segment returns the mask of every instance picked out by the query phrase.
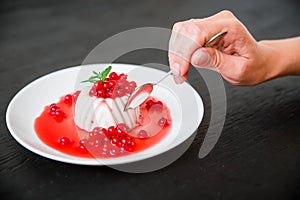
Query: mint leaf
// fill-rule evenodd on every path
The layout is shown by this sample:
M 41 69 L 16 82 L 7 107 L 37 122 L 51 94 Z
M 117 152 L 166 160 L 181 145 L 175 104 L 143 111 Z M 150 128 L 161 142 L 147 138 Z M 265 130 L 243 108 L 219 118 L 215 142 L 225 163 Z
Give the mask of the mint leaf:
M 102 81 L 102 83 L 110 72 L 112 68 L 110 65 L 109 67 L 104 70 L 101 74 L 101 77 L 100 81 Z
M 96 71 L 93 71 L 94 76 L 89 77 L 87 80 L 81 81 L 81 83 L 89 82 L 91 83 L 95 83 L 97 81 L 104 82 L 105 78 L 107 77 L 110 72 L 112 68 L 112 66 L 110 66 L 108 67 L 101 72 L 97 73 Z

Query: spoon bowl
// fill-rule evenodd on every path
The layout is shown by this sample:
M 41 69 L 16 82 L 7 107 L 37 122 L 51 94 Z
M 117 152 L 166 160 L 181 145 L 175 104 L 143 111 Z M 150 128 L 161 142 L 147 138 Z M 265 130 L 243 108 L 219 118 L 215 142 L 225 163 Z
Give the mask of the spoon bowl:
M 149 97 L 153 90 L 153 86 L 156 84 L 150 83 L 146 83 L 136 88 L 134 91 L 130 96 L 124 108 L 124 112 L 125 111 L 130 108 L 134 108 L 140 105 L 141 104 Z

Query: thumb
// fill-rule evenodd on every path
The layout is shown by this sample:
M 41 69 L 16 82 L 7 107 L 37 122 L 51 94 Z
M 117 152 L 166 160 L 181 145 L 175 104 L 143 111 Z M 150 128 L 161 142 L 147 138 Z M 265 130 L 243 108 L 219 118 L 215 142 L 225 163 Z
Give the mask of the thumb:
M 221 67 L 217 65 L 222 65 L 221 60 L 224 60 L 219 56 L 223 56 L 221 52 L 217 52 L 217 50 L 213 48 L 198 48 L 192 55 L 191 60 L 191 64 L 196 67 L 208 68 L 209 69 L 216 71 L 218 71 L 218 67 L 219 68 Z
M 214 48 L 198 48 L 193 54 L 191 58 L 191 64 L 196 67 L 207 68 L 218 72 L 229 82 L 233 84 L 240 84 L 241 80 L 240 79 L 243 74 L 243 70 L 245 69 L 245 62 L 247 62 L 247 58 L 242 58 L 244 57 L 230 55 L 220 51 Z

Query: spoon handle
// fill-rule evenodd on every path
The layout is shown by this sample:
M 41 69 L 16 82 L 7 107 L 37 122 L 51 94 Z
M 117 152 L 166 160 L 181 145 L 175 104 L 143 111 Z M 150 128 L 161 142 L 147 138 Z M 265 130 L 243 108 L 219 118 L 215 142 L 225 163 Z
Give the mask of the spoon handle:
M 207 41 L 203 46 L 204 47 L 212 47 L 220 41 L 227 32 L 228 31 L 224 30 L 216 34 Z
M 163 76 L 160 80 L 155 83 L 155 85 L 159 84 L 161 82 L 170 75 L 172 74 L 172 70 L 171 69 L 168 73 Z

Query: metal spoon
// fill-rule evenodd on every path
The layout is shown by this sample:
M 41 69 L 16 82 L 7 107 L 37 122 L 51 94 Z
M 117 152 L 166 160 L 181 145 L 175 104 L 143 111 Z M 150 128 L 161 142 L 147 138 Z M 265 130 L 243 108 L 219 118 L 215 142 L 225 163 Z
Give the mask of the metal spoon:
M 128 100 L 124 108 L 124 112 L 125 111 L 130 108 L 134 108 L 142 104 L 150 95 L 153 89 L 153 87 L 161 82 L 170 75 L 172 74 L 172 70 L 171 70 L 166 74 L 159 80 L 155 83 L 147 83 L 140 86 L 135 89 L 128 99 Z M 207 41 L 203 46 L 204 47 L 212 47 L 220 41 L 227 32 L 228 31 L 222 31 L 216 34 Z

